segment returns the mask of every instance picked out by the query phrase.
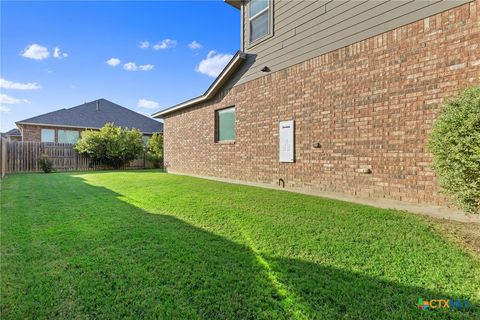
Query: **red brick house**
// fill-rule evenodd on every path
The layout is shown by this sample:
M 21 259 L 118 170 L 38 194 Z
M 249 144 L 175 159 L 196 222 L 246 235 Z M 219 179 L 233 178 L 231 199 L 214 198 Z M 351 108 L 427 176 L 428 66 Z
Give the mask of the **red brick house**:
M 241 48 L 205 94 L 152 115 L 164 119 L 165 163 L 170 172 L 271 184 L 284 182 L 285 186 L 318 191 L 324 191 L 429 204 L 446 204 L 430 167 L 431 157 L 426 148 L 426 140 L 443 100 L 470 86 L 480 84 L 480 1 L 286 1 L 264 0 L 238 1 L 225 1 L 241 11 Z
M 104 99 L 99 99 L 70 108 L 58 110 L 27 119 L 16 122 L 17 127 L 20 129 L 22 141 L 48 142 L 67 143 L 75 143 L 80 136 L 81 132 L 87 129 L 97 130 L 103 127 L 107 123 L 113 123 L 118 126 L 139 129 L 143 134 L 145 140 L 154 133 L 163 131 L 163 124 L 160 122 Z

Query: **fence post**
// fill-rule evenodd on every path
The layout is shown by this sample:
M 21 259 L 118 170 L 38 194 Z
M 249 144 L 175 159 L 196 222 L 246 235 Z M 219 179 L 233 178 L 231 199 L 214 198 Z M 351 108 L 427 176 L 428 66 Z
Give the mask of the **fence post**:
M 1 165 L 1 178 L 3 178 L 5 176 L 7 168 L 6 164 L 7 160 L 7 139 L 2 137 L 0 140 L 0 147 Z

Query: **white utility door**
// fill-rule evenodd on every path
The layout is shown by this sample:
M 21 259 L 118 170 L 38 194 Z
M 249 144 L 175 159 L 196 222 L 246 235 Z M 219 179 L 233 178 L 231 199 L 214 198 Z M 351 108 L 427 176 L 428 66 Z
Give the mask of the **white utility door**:
M 294 120 L 287 121 L 281 121 L 279 124 L 279 162 L 294 162 L 295 157 L 294 154 L 295 147 L 294 134 Z

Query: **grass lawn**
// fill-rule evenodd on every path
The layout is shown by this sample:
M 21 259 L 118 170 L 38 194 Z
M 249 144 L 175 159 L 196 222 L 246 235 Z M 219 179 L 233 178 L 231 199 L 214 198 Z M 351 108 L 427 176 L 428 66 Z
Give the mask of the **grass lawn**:
M 48 318 L 82 319 L 145 318 L 174 319 L 441 319 L 479 319 L 480 289 L 480 263 L 479 258 L 460 247 L 423 218 L 415 215 L 286 192 L 222 183 L 152 171 L 68 173 L 10 175 L 1 184 L 1 319 Z M 473 307 L 468 311 L 449 310 L 421 310 L 416 307 L 418 299 L 468 299 Z

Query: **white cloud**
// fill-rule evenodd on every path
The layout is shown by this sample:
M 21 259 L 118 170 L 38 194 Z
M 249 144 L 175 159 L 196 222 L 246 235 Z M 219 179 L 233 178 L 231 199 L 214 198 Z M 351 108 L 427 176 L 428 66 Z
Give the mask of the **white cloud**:
M 141 41 L 139 45 L 140 48 L 143 49 L 149 48 L 150 44 L 149 41 Z
M 7 79 L 0 78 L 0 88 L 8 89 L 25 90 L 32 90 L 39 89 L 42 87 L 36 83 L 19 83 L 6 80 Z
M 159 107 L 159 103 L 155 101 L 144 99 L 139 99 L 137 103 L 137 106 L 142 108 L 153 109 L 157 108 Z
M 111 58 L 105 62 L 110 66 L 114 67 L 120 64 L 121 62 L 121 60 L 117 58 Z
M 178 41 L 170 39 L 167 38 L 156 44 L 153 47 L 154 50 L 159 50 L 172 48 L 176 46 Z
M 128 71 L 136 71 L 138 68 L 135 62 L 128 62 L 130 63 L 125 63 L 123 66 L 124 69 Z
M 53 53 L 54 58 L 55 58 L 59 59 L 68 57 L 68 54 L 63 52 L 62 53 L 59 47 L 55 47 Z
M 153 69 L 155 65 L 149 64 L 142 65 L 138 65 L 134 62 L 128 62 L 123 65 L 123 68 L 127 71 L 139 71 L 137 70 L 145 71 L 149 71 Z
M 154 67 L 154 65 L 150 64 L 146 64 L 144 65 L 140 65 L 138 68 L 143 71 L 149 71 L 153 69 Z
M 0 94 L 0 104 L 13 104 L 28 103 L 28 100 L 24 99 L 19 99 L 9 96 L 5 94 Z
M 0 113 L 7 113 L 11 111 L 8 107 L 2 106 L 0 104 Z
M 192 50 L 193 48 L 193 50 L 202 48 L 202 45 L 198 42 L 194 40 L 195 41 L 193 41 L 189 44 L 188 45 Z
M 232 59 L 233 55 L 229 54 L 218 54 L 214 51 L 210 51 L 207 56 L 207 58 L 203 59 L 196 68 L 196 71 L 205 74 L 209 76 L 214 77 L 218 76 L 231 59 Z
M 27 47 L 24 50 L 21 54 L 23 57 L 38 60 L 42 60 L 47 58 L 51 55 L 50 54 L 47 48 L 37 44 L 32 44 Z
M 21 54 L 23 57 L 37 60 L 41 60 L 46 59 L 50 57 L 50 53 L 49 49 L 45 47 L 38 44 L 31 44 L 25 48 Z M 67 53 L 61 51 L 59 47 L 55 47 L 52 52 L 52 56 L 57 59 L 60 59 L 68 57 Z

